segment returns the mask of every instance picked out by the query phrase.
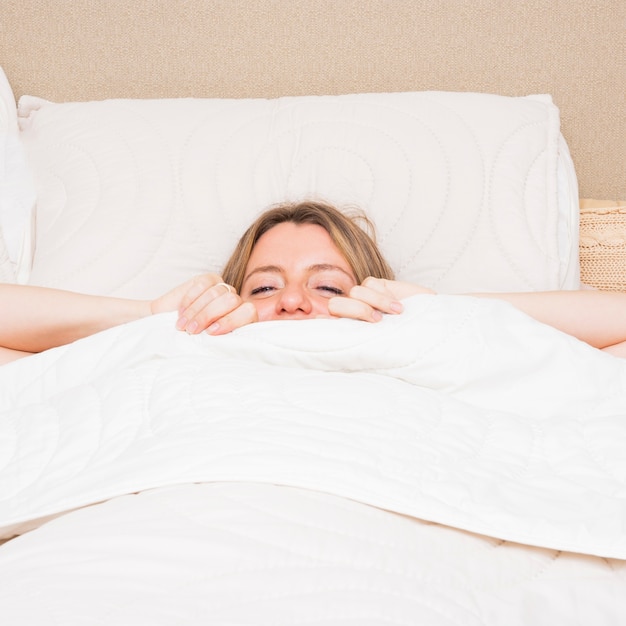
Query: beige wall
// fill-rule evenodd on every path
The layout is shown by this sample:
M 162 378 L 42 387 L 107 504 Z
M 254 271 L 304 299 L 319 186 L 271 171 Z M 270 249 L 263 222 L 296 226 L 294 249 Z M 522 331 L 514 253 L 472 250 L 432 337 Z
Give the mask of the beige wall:
M 28 93 L 56 100 L 120 97 L 202 96 L 223 97 L 270 97 L 282 95 L 433 89 L 484 91 L 504 94 L 551 93 L 561 110 L 563 129 L 577 168 L 582 197 L 626 198 L 626 0 L 120 0 L 3 0 L 0 15 L 0 61 L 17 95 Z

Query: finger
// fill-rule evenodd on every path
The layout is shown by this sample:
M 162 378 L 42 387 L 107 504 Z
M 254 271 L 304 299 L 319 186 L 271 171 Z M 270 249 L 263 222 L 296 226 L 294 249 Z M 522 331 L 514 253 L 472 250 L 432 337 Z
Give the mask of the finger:
M 181 313 L 176 324 L 177 329 L 186 331 L 193 334 L 203 331 L 218 319 L 238 307 L 242 302 L 240 297 L 236 293 L 224 290 L 224 285 L 220 284 L 213 286 L 202 294 L 188 307 Z
M 371 306 L 367 302 L 349 297 L 342 296 L 331 298 L 328 302 L 329 311 L 333 316 L 358 320 L 373 322 L 377 322 L 382 319 L 382 315 L 381 311 Z
M 372 276 L 368 276 L 362 281 L 361 285 L 372 289 L 381 293 L 385 293 L 388 292 L 387 283 L 385 279 L 376 278 Z
M 431 288 L 417 284 L 394 280 L 380 279 L 372 277 L 368 277 L 360 284 L 373 289 L 382 293 L 386 293 L 397 301 L 419 294 L 423 294 L 436 295 L 436 292 Z
M 216 285 L 214 286 L 219 287 L 220 286 L 226 289 L 226 292 L 231 293 L 236 293 L 234 287 L 224 282 L 220 282 Z
M 242 302 L 237 308 L 213 322 L 207 329 L 207 333 L 214 335 L 220 335 L 228 333 L 247 324 L 258 322 L 258 313 L 253 303 L 249 302 Z
M 203 297 L 209 289 L 217 285 L 223 280 L 219 275 L 213 274 L 206 274 L 204 275 L 197 276 L 190 280 L 186 291 L 181 299 L 179 310 L 181 313 L 194 304 L 198 299 Z
M 367 304 L 371 307 L 385 313 L 396 314 L 403 311 L 403 304 L 395 298 L 393 294 L 388 291 L 378 283 L 374 285 L 356 285 L 351 289 L 349 294 L 350 298 L 361 301 Z

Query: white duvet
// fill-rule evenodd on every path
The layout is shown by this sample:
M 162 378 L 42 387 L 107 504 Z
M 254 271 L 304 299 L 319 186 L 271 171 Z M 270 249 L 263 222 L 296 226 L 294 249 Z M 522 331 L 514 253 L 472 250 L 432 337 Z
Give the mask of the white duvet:
M 406 312 L 374 324 L 342 320 L 256 323 L 224 337 L 190 336 L 174 330 L 174 316 L 162 315 L 135 322 L 0 368 L 0 526 L 5 537 L 38 524 L 42 519 L 125 494 L 191 482 L 224 482 L 276 484 L 320 492 L 477 533 L 529 545 L 622 559 L 626 557 L 626 361 L 611 357 L 532 320 L 503 303 L 457 296 L 418 296 L 406 301 Z

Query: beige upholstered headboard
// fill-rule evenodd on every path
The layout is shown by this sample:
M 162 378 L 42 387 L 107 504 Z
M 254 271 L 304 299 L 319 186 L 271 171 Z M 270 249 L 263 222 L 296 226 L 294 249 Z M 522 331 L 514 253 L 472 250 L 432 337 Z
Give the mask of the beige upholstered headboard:
M 626 199 L 626 2 L 619 0 L 238 0 L 3 0 L 0 16 L 0 61 L 17 95 L 28 93 L 59 101 L 128 97 L 272 97 L 282 95 L 329 94 L 370 91 L 442 90 L 491 92 L 509 95 L 550 92 L 561 110 L 563 131 L 572 152 L 582 197 Z

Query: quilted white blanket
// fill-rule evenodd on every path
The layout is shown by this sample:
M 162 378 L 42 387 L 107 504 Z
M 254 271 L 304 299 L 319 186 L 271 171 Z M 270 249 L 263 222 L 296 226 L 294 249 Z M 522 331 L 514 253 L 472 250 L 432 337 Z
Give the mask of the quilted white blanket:
M 524 544 L 625 559 L 626 550 L 626 360 L 616 359 L 526 317 L 507 304 L 468 297 L 439 295 L 411 297 L 402 316 L 388 316 L 378 325 L 342 320 L 256 323 L 225 337 L 188 336 L 175 330 L 171 314 L 145 319 L 0 368 L 0 528 L 9 537 L 48 517 L 120 495 L 180 483 L 229 481 L 282 484 L 340 496 L 404 514 Z

